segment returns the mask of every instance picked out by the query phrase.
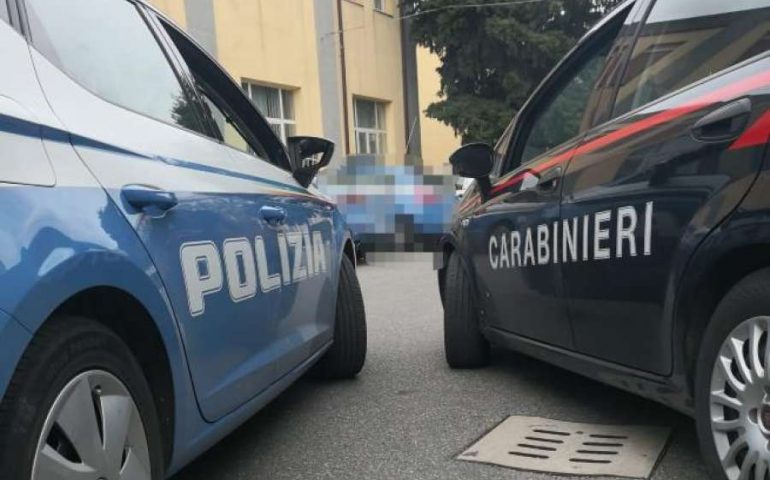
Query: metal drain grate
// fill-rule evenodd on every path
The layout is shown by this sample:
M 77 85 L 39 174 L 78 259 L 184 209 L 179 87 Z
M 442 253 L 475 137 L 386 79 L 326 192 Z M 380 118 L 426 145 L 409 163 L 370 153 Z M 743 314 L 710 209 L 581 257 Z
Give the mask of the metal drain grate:
M 664 448 L 670 432 L 668 428 L 640 426 L 612 426 L 564 422 L 534 417 L 513 416 L 508 418 L 460 455 L 459 460 L 493 464 L 524 470 L 575 475 L 605 475 L 638 478 L 648 478 Z

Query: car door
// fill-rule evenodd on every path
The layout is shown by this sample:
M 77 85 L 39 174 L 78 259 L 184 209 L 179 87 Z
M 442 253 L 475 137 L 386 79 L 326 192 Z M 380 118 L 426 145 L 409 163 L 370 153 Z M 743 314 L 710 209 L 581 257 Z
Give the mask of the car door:
M 291 181 L 290 175 L 277 168 L 263 168 L 258 174 L 245 171 L 233 157 L 231 147 L 217 140 L 202 114 L 203 108 L 183 74 L 173 68 L 168 51 L 163 49 L 143 7 L 126 0 L 27 0 L 26 7 L 34 47 L 33 56 L 41 83 L 52 108 L 71 133 L 71 141 L 79 155 L 123 212 L 152 257 L 165 286 L 181 332 L 199 405 L 206 420 L 216 420 L 259 393 L 277 379 L 278 339 L 276 335 L 274 286 L 280 273 L 275 233 L 267 223 L 280 221 L 269 192 L 302 192 Z M 252 138 L 251 149 L 267 156 L 266 149 Z M 267 164 L 252 153 L 251 161 Z
M 253 179 L 267 179 L 271 182 L 261 188 L 257 202 L 266 206 L 271 215 L 279 214 L 279 221 L 256 217 L 256 208 L 248 221 L 259 222 L 266 233 L 262 237 L 266 250 L 272 253 L 265 260 L 273 282 L 268 297 L 272 319 L 269 335 L 272 339 L 270 358 L 274 361 L 277 377 L 285 375 L 330 343 L 332 339 L 336 305 L 337 269 L 341 249 L 332 244 L 341 234 L 335 230 L 334 204 L 324 198 L 314 186 L 304 188 L 293 177 L 289 166 L 281 157 L 285 157 L 285 151 L 274 131 L 259 115 L 246 96 L 206 53 L 196 47 L 186 35 L 160 17 L 153 16 L 181 62 L 183 70 L 193 79 L 194 85 L 204 104 L 204 114 L 213 126 L 219 140 L 230 147 L 229 153 L 239 173 Z M 256 157 L 248 139 L 250 135 L 267 149 L 263 157 L 280 157 L 273 164 Z
M 341 233 L 335 225 L 333 204 L 321 198 L 319 192 L 311 187 L 306 195 L 283 195 L 278 202 L 286 211 L 288 220 L 279 237 L 289 247 L 292 267 L 292 280 L 285 277 L 275 303 L 276 335 L 280 341 L 276 368 L 279 375 L 286 375 L 332 341 L 336 310 L 338 270 L 341 249 L 334 245 L 334 238 L 341 238 Z
M 630 7 L 626 6 L 599 29 L 587 37 L 546 80 L 519 114 L 503 168 L 504 175 L 492 185 L 490 193 L 468 222 L 466 229 L 473 240 L 474 262 L 487 324 L 492 327 L 562 347 L 572 347 L 572 338 L 564 295 L 560 263 L 563 254 L 560 242 L 560 203 L 563 172 L 582 136 L 584 117 L 590 114 L 594 88 L 601 79 L 612 47 Z
M 770 12 L 767 2 L 755 0 L 658 0 L 647 14 L 616 94 L 613 119 L 591 131 L 580 145 L 564 176 L 562 219 L 568 223 L 588 218 L 587 245 L 592 253 L 587 260 L 574 259 L 561 263 L 577 351 L 658 374 L 669 373 L 671 366 L 673 299 L 677 284 L 676 277 L 702 239 L 736 207 L 758 173 L 767 135 L 758 119 L 767 121 L 769 60 L 760 58 L 768 48 Z M 733 66 L 754 56 L 754 61 Z

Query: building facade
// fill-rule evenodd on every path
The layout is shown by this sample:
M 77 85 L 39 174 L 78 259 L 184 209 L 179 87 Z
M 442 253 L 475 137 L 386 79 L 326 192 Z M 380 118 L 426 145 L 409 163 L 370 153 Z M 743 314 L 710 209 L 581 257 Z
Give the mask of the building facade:
M 451 128 L 424 115 L 424 111 L 440 89 L 440 79 L 436 71 L 439 64 L 436 56 L 412 43 L 408 34 L 408 25 L 400 17 L 397 0 L 150 0 L 154 5 L 187 31 L 217 59 L 241 85 L 282 138 L 296 134 L 323 136 L 335 141 L 338 155 L 372 154 L 386 164 L 423 166 L 435 171 L 447 171 L 449 154 L 461 144 Z

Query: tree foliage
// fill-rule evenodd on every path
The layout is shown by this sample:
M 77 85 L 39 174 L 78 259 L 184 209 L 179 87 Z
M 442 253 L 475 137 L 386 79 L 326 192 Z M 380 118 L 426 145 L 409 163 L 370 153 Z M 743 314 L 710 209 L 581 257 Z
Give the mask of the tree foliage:
M 427 106 L 427 114 L 451 126 L 466 142 L 479 141 L 494 142 L 542 79 L 588 29 L 620 0 L 548 0 L 500 5 L 500 0 L 414 0 L 405 10 L 412 19 L 412 30 L 417 42 L 439 55 L 442 65 L 438 70 L 441 77 L 440 100 Z M 479 7 L 456 8 L 470 4 L 496 4 Z

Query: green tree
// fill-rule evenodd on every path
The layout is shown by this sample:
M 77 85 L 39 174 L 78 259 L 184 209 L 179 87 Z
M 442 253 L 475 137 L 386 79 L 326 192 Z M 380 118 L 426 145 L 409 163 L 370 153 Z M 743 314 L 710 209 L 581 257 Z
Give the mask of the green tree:
M 505 4 L 499 0 L 416 0 L 407 2 L 403 12 L 412 19 L 412 32 L 418 42 L 440 56 L 443 65 L 438 69 L 441 79 L 440 100 L 427 106 L 427 114 L 451 126 L 465 142 L 482 141 L 493 143 L 543 78 L 589 28 L 621 0 L 538 0 Z M 470 4 L 484 6 L 466 7 Z

